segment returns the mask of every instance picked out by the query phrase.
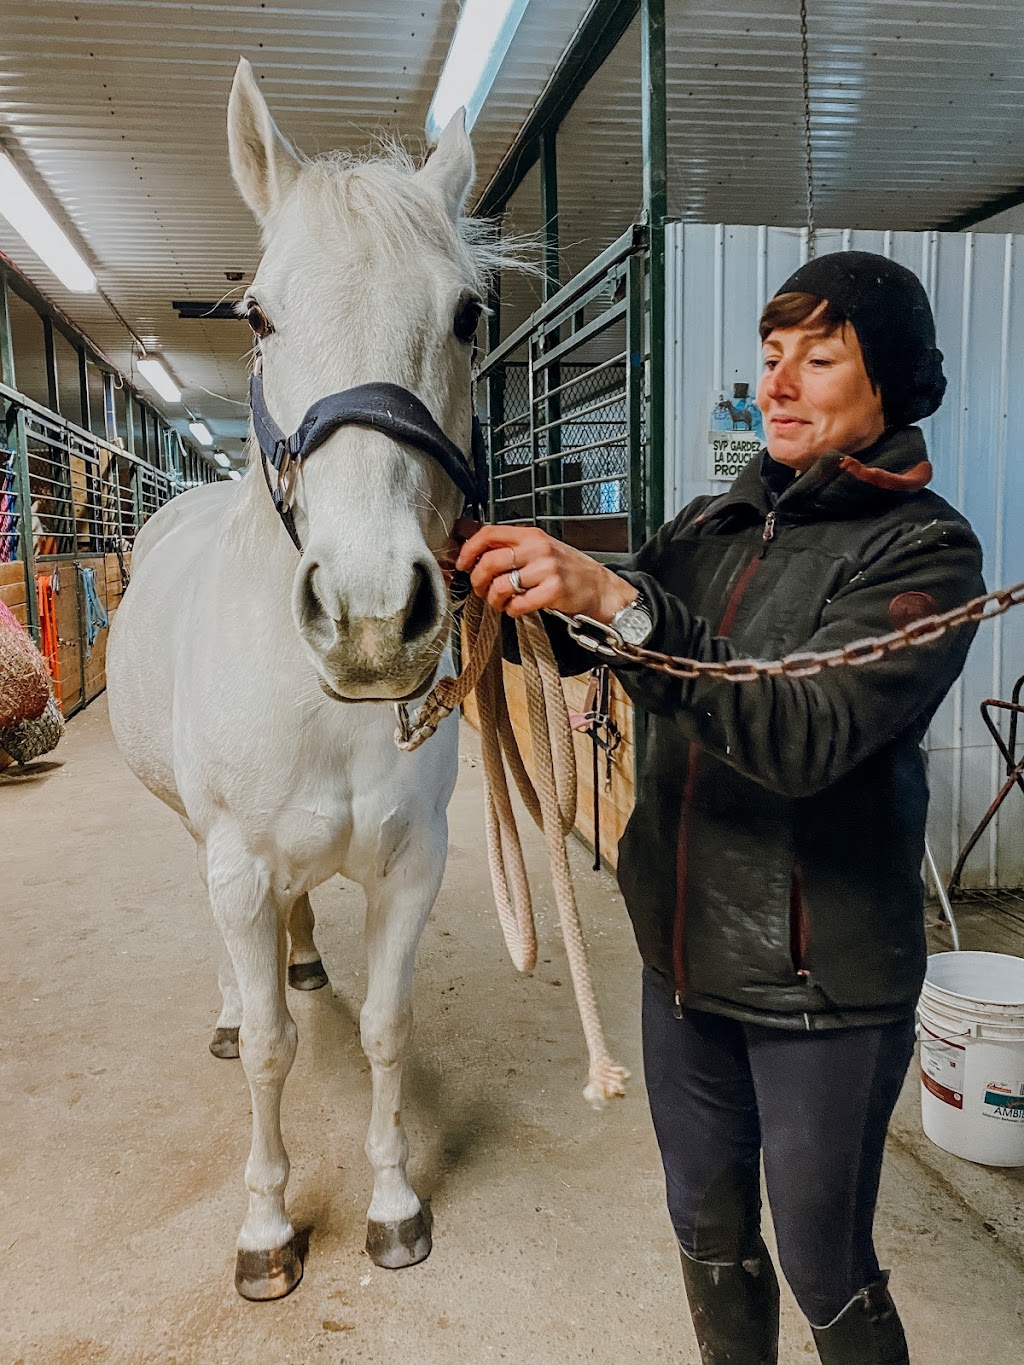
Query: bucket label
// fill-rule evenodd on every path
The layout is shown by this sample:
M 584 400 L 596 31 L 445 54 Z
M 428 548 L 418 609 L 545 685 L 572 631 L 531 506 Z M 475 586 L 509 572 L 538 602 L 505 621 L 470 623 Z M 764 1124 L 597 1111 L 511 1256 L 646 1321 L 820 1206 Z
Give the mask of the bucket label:
M 963 1109 L 963 1085 L 966 1051 L 964 1047 L 935 1035 L 922 1021 L 921 1028 L 921 1076 L 924 1087 L 939 1100 L 957 1109 Z
M 1024 1084 L 1020 1088 L 1020 1093 L 1015 1095 L 1011 1087 L 1003 1082 L 991 1081 L 986 1084 L 984 1099 L 984 1114 L 988 1117 L 1024 1123 Z

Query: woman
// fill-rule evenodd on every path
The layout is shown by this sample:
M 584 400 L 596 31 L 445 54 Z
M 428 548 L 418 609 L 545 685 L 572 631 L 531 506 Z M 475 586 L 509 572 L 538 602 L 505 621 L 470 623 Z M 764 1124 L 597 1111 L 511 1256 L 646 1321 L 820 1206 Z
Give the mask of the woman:
M 925 967 L 921 879 L 927 795 L 920 745 L 930 719 L 962 668 L 973 632 L 962 629 L 866 666 L 738 684 L 675 680 L 637 666 L 613 665 L 627 692 L 651 717 L 632 818 L 620 844 L 619 877 L 643 959 L 643 1031 L 646 1080 L 692 1316 L 705 1365 L 765 1365 L 778 1359 L 778 1284 L 760 1232 L 759 1159 L 763 1158 L 781 1265 L 827 1365 L 894 1365 L 909 1360 L 903 1330 L 874 1251 L 872 1232 L 885 1132 L 913 1051 L 913 1014 Z M 915 275 L 881 256 L 844 251 L 801 266 L 769 303 L 760 322 L 765 367 L 757 390 L 768 448 L 746 466 L 724 496 L 696 498 L 626 564 L 611 570 L 531 527 L 483 527 L 464 544 L 459 560 L 477 592 L 510 617 L 548 607 L 612 623 L 628 639 L 671 654 L 718 661 L 834 648 L 953 607 L 983 592 L 980 547 L 966 520 L 926 487 L 932 473 L 918 421 L 936 411 L 945 388 L 929 302 Z M 593 663 L 546 618 L 565 672 Z

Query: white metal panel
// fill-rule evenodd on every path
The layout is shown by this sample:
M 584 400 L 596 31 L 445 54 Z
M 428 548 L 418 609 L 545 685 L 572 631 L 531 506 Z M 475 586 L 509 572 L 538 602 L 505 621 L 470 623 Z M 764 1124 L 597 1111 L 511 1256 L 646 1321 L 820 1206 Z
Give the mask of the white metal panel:
M 966 514 L 984 546 L 986 582 L 993 587 L 1024 580 L 1024 539 L 1018 529 L 1024 510 L 1024 236 L 857 231 L 836 229 L 819 234 L 818 253 L 850 248 L 886 253 L 915 271 L 923 279 L 932 299 L 949 388 L 939 412 L 923 424 L 935 473 L 932 487 Z M 793 229 L 672 224 L 667 231 L 666 508 L 669 516 L 695 496 L 725 487 L 708 479 L 706 448 L 710 406 L 717 391 L 739 380 L 754 384 L 760 367 L 756 323 L 764 302 L 806 256 L 803 233 Z M 1007 697 L 1024 667 L 1024 608 L 980 629 L 962 677 L 940 709 L 929 732 L 930 842 L 945 876 L 1006 775 L 978 710 L 985 697 Z M 963 882 L 968 885 L 1024 885 L 1024 809 L 1015 791 L 970 859 Z

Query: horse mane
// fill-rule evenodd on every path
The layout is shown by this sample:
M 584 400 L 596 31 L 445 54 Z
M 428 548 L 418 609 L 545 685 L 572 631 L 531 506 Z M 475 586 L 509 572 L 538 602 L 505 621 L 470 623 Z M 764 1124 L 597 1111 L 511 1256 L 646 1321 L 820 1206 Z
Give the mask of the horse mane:
M 498 220 L 463 217 L 455 224 L 436 196 L 414 179 L 420 164 L 399 142 L 382 137 L 370 152 L 362 155 L 341 151 L 322 155 L 306 162 L 297 185 L 304 214 L 325 231 L 362 232 L 378 252 L 398 254 L 416 248 L 425 236 L 447 255 L 455 254 L 483 293 L 490 279 L 506 268 L 533 274 L 539 269 L 529 257 L 535 254 L 536 236 L 502 234 Z

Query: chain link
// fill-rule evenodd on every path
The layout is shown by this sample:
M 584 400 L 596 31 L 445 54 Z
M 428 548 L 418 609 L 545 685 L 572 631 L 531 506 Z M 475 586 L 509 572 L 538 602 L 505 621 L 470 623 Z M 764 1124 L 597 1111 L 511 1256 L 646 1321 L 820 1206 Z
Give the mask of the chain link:
M 812 148 L 808 33 L 806 0 L 800 0 L 800 26 L 803 100 L 806 191 L 807 253 L 809 259 L 814 259 L 816 252 L 816 229 L 815 225 Z
M 586 617 L 569 617 L 553 612 L 567 622 L 571 638 L 594 652 L 623 663 L 638 664 L 681 680 L 711 679 L 736 683 L 752 681 L 765 677 L 805 678 L 838 666 L 856 667 L 876 662 L 905 648 L 931 644 L 952 630 L 998 617 L 1015 605 L 1024 604 L 1024 581 L 1011 587 L 982 596 L 946 612 L 919 619 L 905 627 L 882 636 L 856 641 L 829 651 L 807 651 L 790 654 L 779 660 L 762 661 L 742 659 L 719 662 L 704 662 L 685 657 L 669 655 L 625 642 L 615 629 Z

